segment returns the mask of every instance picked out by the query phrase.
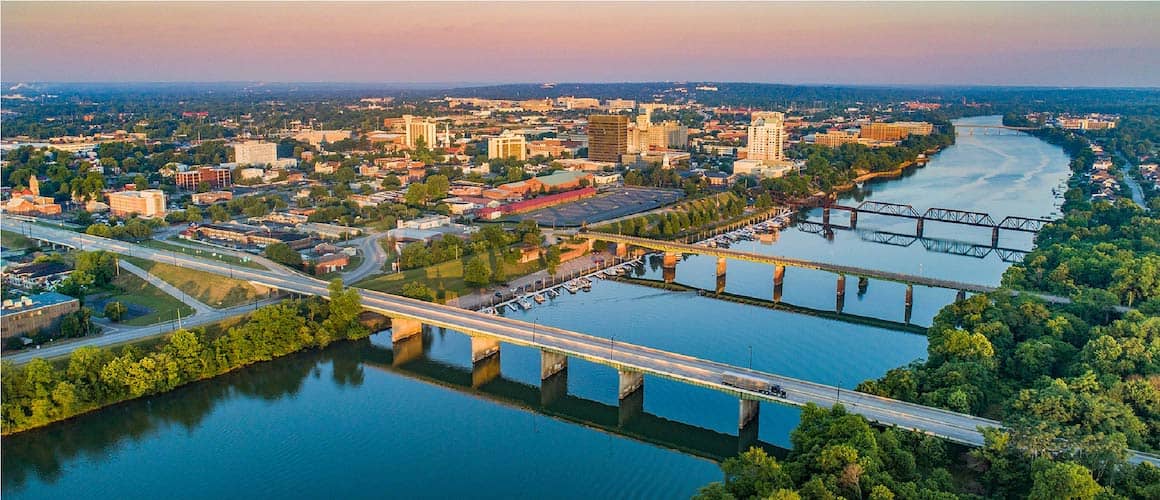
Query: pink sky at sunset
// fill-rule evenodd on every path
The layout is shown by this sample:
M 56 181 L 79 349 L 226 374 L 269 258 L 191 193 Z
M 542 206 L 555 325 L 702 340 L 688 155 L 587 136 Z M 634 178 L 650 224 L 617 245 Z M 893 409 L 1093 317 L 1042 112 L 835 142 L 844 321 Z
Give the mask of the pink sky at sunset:
M 253 81 L 501 82 L 686 80 L 868 84 L 977 84 L 1109 86 L 1160 86 L 1160 3 L 906 4 L 849 3 L 595 3 L 28 3 L 4 1 L 0 6 L 0 76 L 7 81 Z

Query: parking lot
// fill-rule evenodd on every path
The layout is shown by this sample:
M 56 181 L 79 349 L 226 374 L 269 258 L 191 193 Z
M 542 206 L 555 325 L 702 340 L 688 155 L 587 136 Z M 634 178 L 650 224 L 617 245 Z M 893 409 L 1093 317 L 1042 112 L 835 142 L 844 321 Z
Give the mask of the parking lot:
M 541 226 L 554 227 L 579 226 L 586 223 L 590 224 L 654 209 L 675 202 L 684 197 L 683 192 L 670 189 L 634 188 L 617 188 L 590 198 L 563 204 L 523 214 L 509 216 L 507 220 L 536 220 Z

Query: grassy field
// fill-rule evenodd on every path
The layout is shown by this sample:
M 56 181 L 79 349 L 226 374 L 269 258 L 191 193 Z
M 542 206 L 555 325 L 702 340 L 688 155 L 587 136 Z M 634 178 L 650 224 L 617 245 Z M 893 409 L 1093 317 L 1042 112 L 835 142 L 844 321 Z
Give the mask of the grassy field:
M 178 311 L 184 318 L 192 315 L 194 310 L 180 301 L 131 273 L 123 271 L 112 281 L 113 291 L 95 294 L 87 299 L 90 304 L 101 304 L 94 313 L 103 314 L 103 304 L 113 301 L 120 302 L 129 306 L 130 310 L 139 309 L 148 309 L 146 313 L 123 321 L 121 325 L 138 326 L 150 325 L 165 321 L 171 321 L 177 317 Z
M 122 257 L 128 261 L 135 264 L 209 306 L 217 308 L 226 308 L 247 303 L 254 299 L 266 297 L 266 288 L 259 289 L 248 282 L 204 272 L 151 261 L 134 257 Z
M 258 269 L 264 268 L 251 260 L 243 260 L 235 256 L 221 253 L 215 248 L 207 246 L 200 250 L 194 249 L 157 240 L 146 240 L 140 243 L 143 246 L 156 249 L 177 252 L 206 259 L 224 262 L 243 267 Z
M 354 284 L 353 286 L 399 295 L 404 285 L 413 282 L 418 282 L 424 284 L 437 293 L 443 292 L 445 300 L 473 292 L 475 288 L 469 288 L 463 280 L 463 270 L 466 259 L 450 261 L 426 267 L 373 277 Z M 522 264 L 505 265 L 504 269 L 507 277 L 512 278 L 528 274 L 544 268 L 538 261 L 534 261 Z
M 15 232 L 0 230 L 0 245 L 10 249 L 23 249 L 35 246 L 34 242 L 28 238 Z

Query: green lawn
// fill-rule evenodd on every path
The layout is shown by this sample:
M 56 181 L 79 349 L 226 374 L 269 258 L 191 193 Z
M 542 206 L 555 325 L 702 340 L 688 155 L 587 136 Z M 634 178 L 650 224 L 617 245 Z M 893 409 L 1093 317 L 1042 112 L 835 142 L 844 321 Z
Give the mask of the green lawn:
M 125 256 L 124 259 L 142 268 L 209 306 L 217 308 L 226 308 L 244 304 L 266 296 L 265 288 L 260 290 L 249 282 L 200 271 L 175 266 L 134 257 Z
M 192 308 L 133 274 L 122 270 L 112 283 L 114 289 L 110 292 L 99 293 L 89 298 L 120 302 L 129 305 L 136 305 L 149 309 L 148 313 L 125 320 L 121 324 L 132 326 L 143 326 L 176 319 L 179 312 L 182 317 L 187 317 L 195 313 Z M 95 314 L 102 314 L 103 310 L 97 310 Z
M 417 282 L 424 284 L 437 293 L 443 291 L 447 299 L 453 298 L 475 291 L 474 287 L 470 289 L 463 280 L 463 270 L 466 259 L 445 262 L 423 268 L 407 270 L 397 273 L 387 274 L 366 279 L 352 286 L 395 294 L 399 294 L 406 283 Z M 536 260 L 525 264 L 504 265 L 507 280 L 541 270 L 545 267 Z
M 20 234 L 13 232 L 4 230 L 0 230 L 0 245 L 13 250 L 30 248 L 35 246 L 35 243 L 30 239 Z
M 157 240 L 146 240 L 140 243 L 143 246 L 156 249 L 177 252 L 206 259 L 224 262 L 243 267 L 258 269 L 264 268 L 251 260 L 243 260 L 235 256 L 222 253 L 217 249 L 212 247 L 206 246 L 202 249 L 194 249 Z

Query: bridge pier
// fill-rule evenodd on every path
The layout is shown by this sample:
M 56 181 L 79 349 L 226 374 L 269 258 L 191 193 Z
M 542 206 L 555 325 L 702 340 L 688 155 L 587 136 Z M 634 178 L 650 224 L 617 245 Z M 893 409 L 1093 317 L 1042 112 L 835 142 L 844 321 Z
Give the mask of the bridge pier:
M 775 303 L 781 300 L 785 271 L 785 265 L 775 265 L 773 281 L 774 285 L 774 295 L 773 300 Z
M 719 257 L 717 260 L 716 277 L 716 293 L 719 294 L 724 293 L 727 282 L 726 277 L 726 265 L 727 259 L 723 257 Z
M 909 324 L 912 315 L 913 301 L 913 284 L 907 284 L 906 287 L 905 299 L 904 322 Z
M 663 257 L 662 270 L 662 275 L 664 283 L 673 283 L 675 280 L 677 263 L 679 259 L 680 255 L 675 253 L 666 252 Z
M 746 451 L 758 441 L 758 430 L 760 403 L 755 400 L 740 399 L 740 404 L 738 432 L 738 453 Z
M 918 217 L 916 224 L 916 237 L 922 238 L 924 233 L 924 219 Z
M 993 248 L 998 247 L 999 241 L 999 227 L 995 225 L 992 229 L 992 234 L 991 245 Z
M 392 340 L 392 366 L 399 367 L 423 357 L 423 340 L 422 335 L 411 335 L 401 338 Z
M 824 226 L 830 226 L 830 207 L 823 207 L 822 212 L 822 222 Z
M 623 426 L 630 422 L 643 413 L 644 394 L 643 381 L 643 373 L 634 371 L 618 370 L 619 378 L 618 403 L 619 404 L 618 419 L 619 425 Z
M 621 258 L 626 258 L 628 255 L 628 245 L 624 243 L 615 243 L 614 256 Z
M 415 319 L 395 317 L 391 319 L 392 342 L 396 342 L 422 333 L 423 325 L 421 321 Z
M 858 292 L 859 297 L 865 294 L 868 288 L 869 280 L 865 277 L 858 277 Z
M 845 275 L 839 274 L 837 278 L 836 291 L 836 304 L 835 308 L 836 312 L 841 313 L 844 308 L 844 303 L 846 291 L 846 279 Z
M 852 209 L 850 212 L 850 227 L 852 231 L 857 228 L 858 213 L 856 209 Z
M 500 342 L 496 339 L 471 335 L 472 359 L 472 388 L 478 388 L 492 381 L 500 375 Z
M 541 350 L 541 404 L 547 407 L 567 395 L 567 355 Z

